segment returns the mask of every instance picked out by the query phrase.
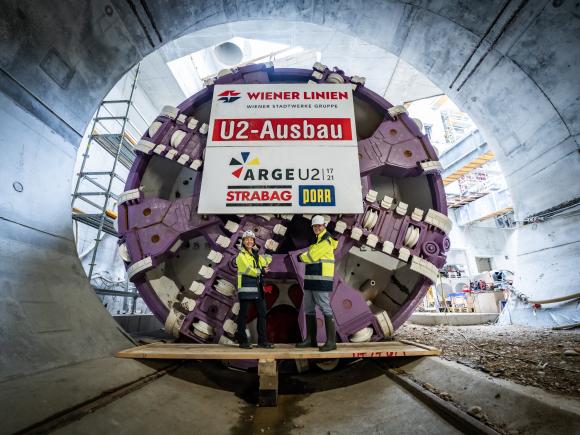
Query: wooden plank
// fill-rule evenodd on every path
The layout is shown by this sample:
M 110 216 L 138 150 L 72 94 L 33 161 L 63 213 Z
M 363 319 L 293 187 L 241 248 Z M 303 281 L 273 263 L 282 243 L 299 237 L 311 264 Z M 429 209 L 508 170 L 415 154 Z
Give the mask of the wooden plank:
M 407 340 L 400 340 L 400 342 L 406 344 L 416 346 L 426 350 L 431 351 L 437 352 L 436 356 L 441 354 L 441 350 L 437 348 L 423 344 Z
M 277 363 L 275 359 L 260 359 L 258 362 L 259 390 L 258 395 L 258 402 L 260 406 L 265 406 L 272 407 L 277 406 L 278 388 L 278 382 Z
M 155 343 L 128 349 L 119 352 L 115 355 L 122 358 L 169 359 L 190 359 L 199 360 L 203 359 L 220 360 L 248 360 L 313 359 L 362 358 L 418 356 L 439 355 L 441 351 L 436 348 L 411 342 L 399 341 L 389 341 L 387 342 L 357 343 L 338 343 L 336 350 L 325 352 L 319 352 L 317 348 L 297 348 L 292 344 L 278 344 L 272 349 L 253 348 L 249 349 L 242 349 L 234 345 L 175 343 Z

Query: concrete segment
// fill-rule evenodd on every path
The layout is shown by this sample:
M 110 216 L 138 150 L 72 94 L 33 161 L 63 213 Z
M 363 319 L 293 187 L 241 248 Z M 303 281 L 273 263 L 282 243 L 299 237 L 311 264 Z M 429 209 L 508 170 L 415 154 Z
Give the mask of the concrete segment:
M 180 369 L 172 375 L 168 375 L 65 427 L 54 433 L 78 434 L 96 434 L 113 432 L 122 434 L 167 432 L 176 433 L 191 433 L 200 430 L 210 433 L 253 434 L 268 433 L 317 434 L 322 433 L 345 434 L 360 434 L 393 432 L 429 434 L 434 433 L 459 433 L 440 417 L 385 376 L 378 367 L 369 365 L 362 369 L 367 372 L 367 380 L 351 386 L 340 385 L 340 374 L 334 375 L 336 385 L 325 391 L 307 394 L 286 394 L 279 397 L 278 408 L 262 408 L 245 402 L 233 394 L 206 383 L 192 384 L 188 380 L 201 378 L 192 367 Z M 348 377 L 361 369 L 346 369 Z M 308 376 L 300 378 L 302 382 L 308 382 Z
M 343 434 L 395 433 L 432 434 L 449 434 L 460 433 L 427 407 L 389 379 L 385 375 L 344 388 L 321 392 L 310 396 L 300 402 L 300 406 L 311 411 L 306 414 L 295 419 L 294 423 L 299 428 L 291 433 L 304 434 L 318 434 L 322 433 Z
M 507 431 L 516 431 L 527 434 L 571 434 L 580 432 L 580 400 L 570 399 L 543 391 L 538 388 L 518 385 L 504 380 L 498 379 L 459 364 L 434 357 L 421 359 L 402 366 L 404 370 L 423 383 L 429 383 L 440 391 L 450 393 L 453 401 L 467 409 L 473 406 L 480 406 L 485 414 L 495 423 L 504 425 Z
M 228 392 L 209 387 L 192 384 L 188 381 L 172 375 L 167 375 L 116 401 L 107 407 L 99 409 L 80 420 L 53 432 L 57 434 L 102 434 L 106 433 L 129 434 L 172 433 L 176 434 L 195 433 L 228 433 L 235 425 L 244 406 L 243 400 Z
M 81 403 L 95 398 L 109 391 L 153 373 L 158 369 L 169 365 L 173 362 L 150 362 L 144 363 L 107 357 L 84 362 L 38 373 L 30 376 L 17 378 L 0 383 L 0 421 L 2 422 L 1 433 L 14 433 L 23 429 L 34 423 L 39 422 L 53 415 L 64 411 Z

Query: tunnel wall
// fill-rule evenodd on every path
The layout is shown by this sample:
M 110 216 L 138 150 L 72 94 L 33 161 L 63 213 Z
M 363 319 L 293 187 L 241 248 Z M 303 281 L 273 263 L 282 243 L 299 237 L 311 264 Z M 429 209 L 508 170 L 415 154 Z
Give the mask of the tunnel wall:
M 0 127 L 4 133 L 0 139 L 2 154 L 0 161 L 1 186 L 0 193 L 0 261 L 0 380 L 13 376 L 39 371 L 80 361 L 110 355 L 112 350 L 130 346 L 130 342 L 125 339 L 88 284 L 77 255 L 70 217 L 70 184 L 76 152 L 75 146 L 42 123 L 15 101 L 2 94 L 0 98 Z M 20 183 L 15 190 L 12 183 Z
M 0 91 L 2 102 L 1 216 L 0 259 L 2 270 L 0 296 L 2 339 L 2 365 L 0 378 L 105 355 L 126 343 L 86 283 L 73 245 L 69 205 L 70 181 L 77 144 L 98 103 L 118 79 L 143 56 L 184 33 L 232 21 L 271 19 L 310 22 L 350 34 L 395 53 L 427 76 L 469 113 L 485 134 L 504 171 L 519 219 L 579 197 L 577 180 L 580 167 L 578 141 L 580 102 L 580 34 L 579 6 L 570 1 L 466 1 L 450 2 L 318 1 L 194 1 L 148 2 L 63 0 L 55 2 L 2 0 L 0 22 Z M 562 295 L 572 293 L 580 277 L 577 260 L 580 256 L 579 216 L 572 216 L 518 229 L 518 286 L 529 295 Z M 19 194 L 11 185 L 19 179 L 24 188 Z M 549 256 L 550 267 L 543 266 Z

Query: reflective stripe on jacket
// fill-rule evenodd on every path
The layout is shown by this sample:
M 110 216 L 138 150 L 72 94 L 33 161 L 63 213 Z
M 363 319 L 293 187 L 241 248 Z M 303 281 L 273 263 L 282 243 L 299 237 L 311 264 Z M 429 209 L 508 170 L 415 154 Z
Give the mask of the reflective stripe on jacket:
M 328 232 L 325 230 L 317 236 L 317 241 L 309 247 L 308 251 L 302 253 L 299 257 L 302 262 L 306 263 L 304 282 L 304 289 L 314 291 L 332 291 L 334 275 L 334 251 L 339 243 L 332 238 Z
M 261 274 L 261 269 L 272 262 L 271 256 L 264 256 L 248 252 L 245 248 L 242 248 L 236 258 L 238 289 L 238 299 L 259 299 L 259 278 Z M 255 260 L 257 256 L 258 261 Z

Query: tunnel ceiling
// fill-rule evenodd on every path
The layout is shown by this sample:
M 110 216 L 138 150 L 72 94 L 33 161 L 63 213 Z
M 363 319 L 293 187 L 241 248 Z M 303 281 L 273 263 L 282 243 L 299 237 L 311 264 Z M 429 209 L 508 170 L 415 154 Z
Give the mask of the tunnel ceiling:
M 341 69 L 366 78 L 365 86 L 394 104 L 400 104 L 444 93 L 424 75 L 394 54 L 378 46 L 331 28 L 304 22 L 287 22 L 276 20 L 269 21 L 240 21 L 209 27 L 180 37 L 148 55 L 141 63 L 139 84 L 153 101 L 176 105 L 185 97 L 167 63 L 207 49 L 233 38 L 242 38 L 242 42 L 257 41 L 266 41 L 294 48 L 300 47 L 304 50 L 288 63 L 282 58 L 282 66 L 275 62 L 275 66 L 309 68 L 313 65 L 312 54 L 318 52 L 322 55 L 322 62 L 332 67 L 340 65 Z M 245 53 L 245 63 L 250 56 Z M 260 58 L 257 62 L 263 62 L 267 59 Z
M 542 210 L 568 199 L 563 192 L 542 196 L 535 201 L 524 201 L 520 193 L 523 183 L 537 168 L 525 163 L 537 159 L 557 144 L 563 144 L 547 156 L 553 164 L 563 159 L 577 144 L 574 138 L 580 127 L 580 120 L 574 115 L 577 105 L 574 92 L 565 92 L 552 78 L 558 76 L 560 82 L 574 82 L 578 58 L 570 65 L 568 58 L 559 60 L 552 55 L 554 45 L 571 54 L 579 51 L 576 37 L 580 26 L 573 16 L 575 6 L 569 2 L 459 2 L 452 6 L 444 2 L 434 4 L 372 1 L 358 2 L 285 2 L 283 6 L 273 2 L 236 2 L 232 3 L 175 1 L 171 3 L 121 1 L 80 3 L 64 0 L 48 7 L 31 2 L 8 8 L 2 19 L 2 25 L 17 43 L 4 39 L 0 58 L 4 71 L 57 115 L 59 119 L 46 118 L 57 128 L 73 135 L 80 135 L 99 101 L 122 75 L 145 55 L 186 33 L 229 22 L 260 20 L 300 21 L 332 28 L 357 37 L 400 57 L 425 75 L 449 95 L 469 114 L 485 133 L 498 157 L 513 193 L 516 211 L 523 216 Z M 501 107 L 501 112 L 512 114 L 508 126 L 492 107 Z M 571 161 L 557 163 L 561 170 L 571 172 Z M 53 32 L 55 23 L 68 31 Z M 37 66 L 34 71 L 27 68 L 29 60 Z M 524 110 L 533 103 L 534 111 Z M 25 51 L 27 62 L 19 57 Z M 70 98 L 72 103 L 60 104 Z

